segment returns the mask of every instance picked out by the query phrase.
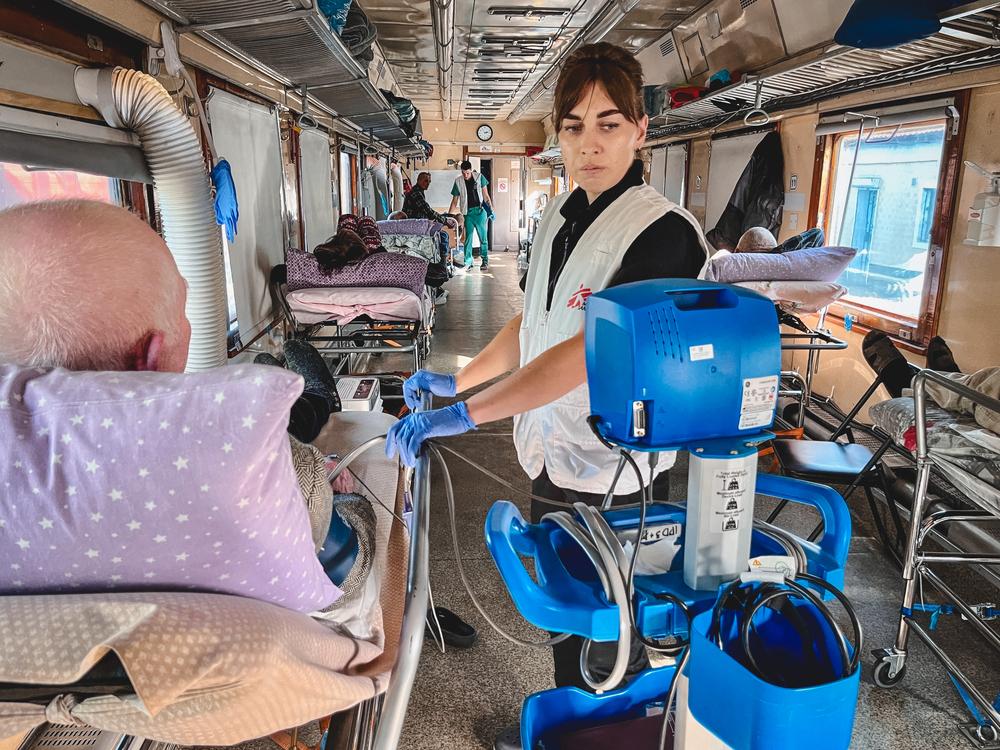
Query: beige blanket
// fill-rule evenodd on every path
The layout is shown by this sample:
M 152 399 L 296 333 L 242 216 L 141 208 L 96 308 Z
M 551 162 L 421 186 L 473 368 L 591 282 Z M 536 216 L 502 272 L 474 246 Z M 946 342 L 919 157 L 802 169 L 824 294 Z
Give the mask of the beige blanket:
M 935 383 L 928 381 L 926 387 L 928 393 L 934 401 L 947 410 L 972 415 L 980 426 L 996 434 L 1000 434 L 1000 413 L 975 403 Z M 937 373 L 943 376 L 991 398 L 1000 400 L 1000 367 L 983 368 L 975 373 Z
M 69 691 L 45 706 L 16 702 L 0 703 L 0 738 L 17 734 L 45 722 L 85 725 L 182 745 L 232 745 L 346 709 L 385 690 L 396 657 L 403 611 L 408 547 L 405 530 L 377 505 L 378 545 L 375 567 L 381 574 L 380 604 L 364 615 L 372 635 L 365 639 L 351 638 L 348 625 L 326 622 L 255 600 L 211 594 L 153 593 L 34 596 L 0 598 L 0 682 L 69 685 L 81 678 L 106 654 L 113 651 L 127 670 L 135 695 L 78 697 Z M 324 453 L 337 452 L 343 455 L 366 439 L 385 432 L 394 420 L 382 414 L 335 414 L 316 443 Z M 362 480 L 387 503 L 395 501 L 396 511 L 402 513 L 402 487 L 397 470 L 375 446 L 355 466 Z

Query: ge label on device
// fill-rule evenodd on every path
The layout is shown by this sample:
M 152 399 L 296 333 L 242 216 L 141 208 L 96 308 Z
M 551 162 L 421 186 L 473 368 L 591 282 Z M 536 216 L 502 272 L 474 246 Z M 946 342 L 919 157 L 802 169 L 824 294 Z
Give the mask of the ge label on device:
M 743 389 L 739 424 L 738 429 L 742 430 L 767 427 L 771 424 L 778 394 L 778 375 L 747 379 L 743 381 Z

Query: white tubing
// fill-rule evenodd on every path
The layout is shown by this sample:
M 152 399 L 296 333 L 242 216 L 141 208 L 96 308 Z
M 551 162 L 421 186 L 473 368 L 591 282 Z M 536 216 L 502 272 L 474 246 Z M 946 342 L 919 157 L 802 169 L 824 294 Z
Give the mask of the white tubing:
M 186 315 L 193 329 L 186 371 L 204 370 L 226 364 L 227 307 L 220 230 L 216 224 L 210 183 L 199 140 L 186 116 L 176 108 L 169 94 L 154 78 L 141 72 L 117 67 L 101 69 L 76 69 L 75 80 L 77 94 L 82 103 L 95 107 L 110 125 L 136 132 L 140 140 L 156 189 L 164 239 L 188 285 Z

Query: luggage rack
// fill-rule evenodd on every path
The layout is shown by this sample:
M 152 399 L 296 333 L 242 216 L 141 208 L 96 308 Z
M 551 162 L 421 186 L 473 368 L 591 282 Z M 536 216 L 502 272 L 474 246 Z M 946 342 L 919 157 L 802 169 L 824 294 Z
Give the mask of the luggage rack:
M 219 0 L 209 3 L 199 0 L 143 0 L 146 4 L 165 14 L 177 23 L 176 32 L 198 34 L 256 69 L 265 71 L 292 89 L 307 88 L 312 100 L 327 113 L 372 136 L 403 155 L 420 155 L 422 151 L 415 137 L 407 134 L 394 110 L 369 79 L 366 70 L 356 61 L 316 4 L 302 0 L 259 0 L 249 3 L 244 0 Z

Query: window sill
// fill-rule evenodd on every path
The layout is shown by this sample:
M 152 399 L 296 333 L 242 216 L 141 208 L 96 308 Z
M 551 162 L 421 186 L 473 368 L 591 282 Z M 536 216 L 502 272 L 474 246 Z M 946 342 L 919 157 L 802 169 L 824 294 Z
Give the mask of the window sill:
M 828 318 L 836 320 L 839 325 L 844 326 L 845 316 L 849 314 L 853 320 L 850 331 L 863 335 L 873 330 L 879 330 L 887 334 L 896 346 L 925 357 L 928 343 L 899 336 L 899 330 L 908 330 L 913 337 L 917 334 L 918 326 L 917 322 L 911 319 L 896 317 L 888 313 L 861 306 L 854 305 L 849 302 L 837 302 L 828 307 Z

